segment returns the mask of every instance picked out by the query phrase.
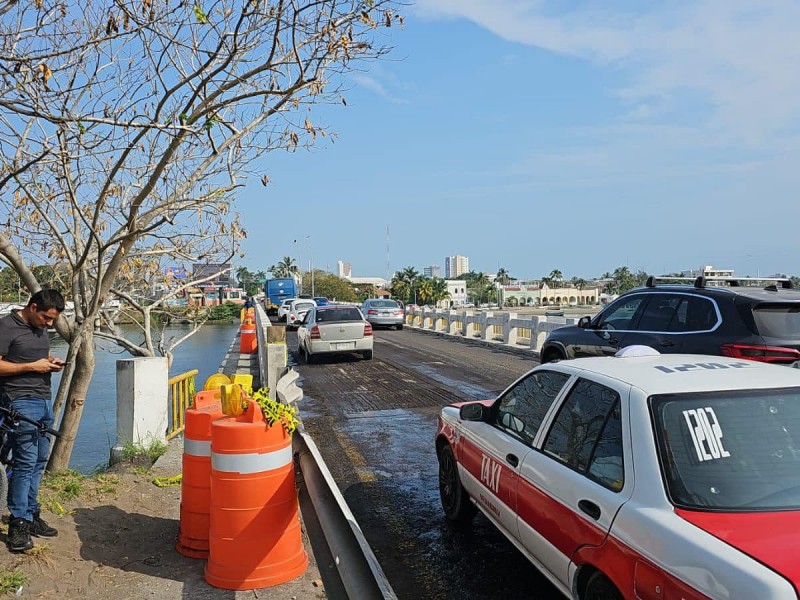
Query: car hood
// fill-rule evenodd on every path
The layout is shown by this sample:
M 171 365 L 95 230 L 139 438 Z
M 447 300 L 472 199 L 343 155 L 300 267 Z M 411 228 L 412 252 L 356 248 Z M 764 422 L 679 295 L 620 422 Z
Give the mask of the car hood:
M 796 591 L 800 592 L 800 562 L 796 557 L 796 551 L 800 543 L 800 511 L 763 512 L 751 513 L 715 513 L 675 509 L 676 513 L 685 520 L 743 552 L 780 574 L 791 582 Z

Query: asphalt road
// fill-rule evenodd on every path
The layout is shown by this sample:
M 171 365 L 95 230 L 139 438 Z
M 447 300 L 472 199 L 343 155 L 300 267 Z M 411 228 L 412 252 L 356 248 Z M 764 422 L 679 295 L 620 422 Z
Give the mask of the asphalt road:
M 487 348 L 406 328 L 402 331 L 382 330 L 375 332 L 375 357 L 370 362 L 348 355 L 323 359 L 312 365 L 298 364 L 295 334 L 288 333 L 290 360 L 296 363 L 305 395 L 299 406 L 305 429 L 312 435 L 383 568 L 400 599 L 553 599 L 562 597 L 523 555 L 480 514 L 468 528 L 458 529 L 444 519 L 438 497 L 438 465 L 434 449 L 437 415 L 442 406 L 459 400 L 491 398 L 535 364 L 534 358 L 499 348 Z

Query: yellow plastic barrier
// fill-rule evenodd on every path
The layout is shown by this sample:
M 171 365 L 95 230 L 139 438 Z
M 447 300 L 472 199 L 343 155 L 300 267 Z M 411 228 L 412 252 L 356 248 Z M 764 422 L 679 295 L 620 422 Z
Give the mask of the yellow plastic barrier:
M 216 373 L 218 374 L 211 375 L 206 381 L 203 387 L 203 391 L 215 390 L 219 389 L 223 385 L 231 383 L 231 380 L 225 375 L 221 373 Z
M 226 384 L 221 386 L 221 396 L 222 412 L 227 415 L 232 416 L 238 416 L 244 413 L 244 405 L 245 395 L 240 385 L 236 384 Z
M 231 379 L 231 383 L 238 384 L 247 395 L 252 395 L 253 389 L 253 375 L 249 374 L 235 373 Z

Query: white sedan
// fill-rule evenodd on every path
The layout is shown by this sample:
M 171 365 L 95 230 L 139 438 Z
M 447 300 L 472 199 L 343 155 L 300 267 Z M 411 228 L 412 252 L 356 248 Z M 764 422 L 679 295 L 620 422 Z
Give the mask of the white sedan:
M 510 386 L 495 400 L 463 403 L 442 408 L 436 440 L 441 501 L 447 519 L 464 524 L 479 510 L 566 596 L 577 600 L 664 599 L 798 599 L 800 567 L 796 552 L 800 545 L 800 370 L 719 356 L 661 355 L 649 348 L 627 357 L 584 358 L 539 365 Z
M 290 302 L 288 310 L 286 314 L 286 320 L 287 328 L 289 329 L 298 327 L 304 319 L 306 315 L 312 308 L 316 307 L 316 304 L 313 299 L 295 299 Z
M 299 352 L 303 354 L 307 363 L 311 363 L 317 355 L 335 353 L 359 353 L 368 360 L 373 358 L 373 332 L 371 324 L 365 320 L 363 315 L 357 307 L 340 305 L 328 305 L 311 308 L 297 330 Z

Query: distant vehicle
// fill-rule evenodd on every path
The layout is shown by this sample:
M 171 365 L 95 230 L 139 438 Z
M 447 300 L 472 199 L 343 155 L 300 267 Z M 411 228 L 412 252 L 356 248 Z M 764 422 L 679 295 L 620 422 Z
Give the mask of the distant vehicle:
M 315 297 L 313 298 L 318 307 L 319 306 L 326 306 L 330 303 L 327 297 Z
M 316 306 L 313 300 L 300 298 L 291 301 L 289 305 L 288 312 L 286 316 L 286 320 L 287 328 L 295 328 L 302 322 L 305 317 L 307 312 Z
M 297 286 L 294 278 L 278 278 L 268 279 L 265 284 L 265 307 L 268 315 L 276 315 L 279 307 L 284 300 L 297 297 Z
M 283 301 L 277 310 L 277 317 L 280 322 L 285 322 L 291 305 L 292 301 L 297 298 L 290 298 Z
M 791 365 L 800 360 L 800 291 L 793 289 L 790 279 L 776 279 L 699 277 L 687 285 L 686 278 L 650 277 L 645 287 L 626 292 L 593 317 L 584 316 L 574 325 L 553 330 L 544 343 L 541 353 L 541 362 L 592 356 L 613 355 L 619 348 L 630 345 L 645 345 L 653 347 L 662 353 L 687 353 L 704 354 Z
M 380 326 L 395 327 L 399 330 L 403 329 L 405 314 L 404 309 L 395 300 L 385 299 L 368 299 L 364 301 L 361 309 L 367 321 L 374 326 Z
M 303 355 L 307 363 L 311 363 L 318 355 L 334 353 L 360 353 L 367 361 L 373 358 L 373 335 L 372 326 L 365 319 L 358 307 L 339 305 L 328 305 L 312 308 L 298 328 L 298 352 Z

